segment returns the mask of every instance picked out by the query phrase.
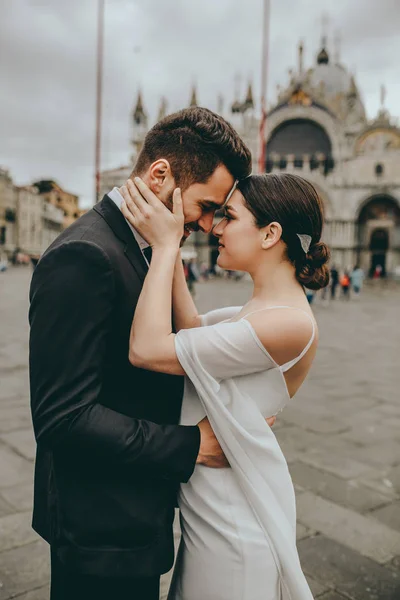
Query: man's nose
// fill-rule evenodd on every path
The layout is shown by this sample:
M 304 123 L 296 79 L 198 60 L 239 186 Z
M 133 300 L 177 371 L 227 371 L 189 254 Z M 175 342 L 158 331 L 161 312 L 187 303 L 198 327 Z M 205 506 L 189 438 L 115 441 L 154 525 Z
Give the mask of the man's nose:
M 213 214 L 210 214 L 199 219 L 198 223 L 201 229 L 204 233 L 210 233 L 213 227 Z

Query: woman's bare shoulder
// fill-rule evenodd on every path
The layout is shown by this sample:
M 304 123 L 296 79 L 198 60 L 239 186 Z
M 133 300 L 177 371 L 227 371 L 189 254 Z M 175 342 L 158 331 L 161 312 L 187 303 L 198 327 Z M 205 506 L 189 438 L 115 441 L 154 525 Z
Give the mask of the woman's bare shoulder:
M 245 318 L 249 321 L 262 344 L 277 364 L 281 365 L 297 357 L 308 344 L 315 329 L 315 339 L 318 340 L 318 330 L 312 313 L 304 310 L 280 308 L 275 308 L 271 310 L 262 310 Z

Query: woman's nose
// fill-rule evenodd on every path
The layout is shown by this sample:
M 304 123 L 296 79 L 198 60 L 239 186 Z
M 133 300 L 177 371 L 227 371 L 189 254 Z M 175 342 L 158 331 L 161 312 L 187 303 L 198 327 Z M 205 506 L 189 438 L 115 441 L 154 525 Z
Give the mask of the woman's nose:
M 214 226 L 212 230 L 212 234 L 216 237 L 220 237 L 221 233 L 221 229 L 220 227 L 221 221 Z
M 226 224 L 226 220 L 227 219 L 223 218 L 215 225 L 212 231 L 212 234 L 217 237 L 219 237 L 222 235 L 224 228 Z

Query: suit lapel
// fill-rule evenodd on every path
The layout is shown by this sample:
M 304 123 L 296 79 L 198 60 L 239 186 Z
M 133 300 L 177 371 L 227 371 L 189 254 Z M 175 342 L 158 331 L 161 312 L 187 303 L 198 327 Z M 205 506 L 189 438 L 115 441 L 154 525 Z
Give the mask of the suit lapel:
M 112 230 L 115 235 L 124 243 L 124 252 L 130 263 L 137 273 L 141 281 L 143 282 L 148 270 L 148 267 L 141 250 L 137 243 L 133 234 L 120 210 L 106 194 L 102 201 L 94 206 L 94 210 L 105 220 Z
M 146 276 L 148 269 L 147 264 L 138 245 L 131 232 L 132 242 L 127 243 L 124 249 L 124 252 L 131 264 L 134 268 L 138 274 L 142 282 L 143 282 Z

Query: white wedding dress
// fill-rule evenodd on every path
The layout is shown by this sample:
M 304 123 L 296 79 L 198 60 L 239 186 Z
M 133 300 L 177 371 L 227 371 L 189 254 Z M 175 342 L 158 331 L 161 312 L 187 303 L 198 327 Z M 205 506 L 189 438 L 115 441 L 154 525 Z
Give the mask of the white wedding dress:
M 301 568 L 296 547 L 296 512 L 294 491 L 287 464 L 273 432 L 264 419 L 278 413 L 290 401 L 283 373 L 296 364 L 310 348 L 315 336 L 314 320 L 303 311 L 311 321 L 311 336 L 308 344 L 297 358 L 282 366 L 277 365 L 265 349 L 248 320 L 228 321 L 240 312 L 239 306 L 210 312 L 203 317 L 203 327 L 180 331 L 175 338 L 177 356 L 186 374 L 181 420 L 182 425 L 195 425 L 206 415 L 232 468 L 214 469 L 198 465 L 188 483 L 181 485 L 179 499 L 182 539 L 168 600 L 312 600 L 312 595 Z

